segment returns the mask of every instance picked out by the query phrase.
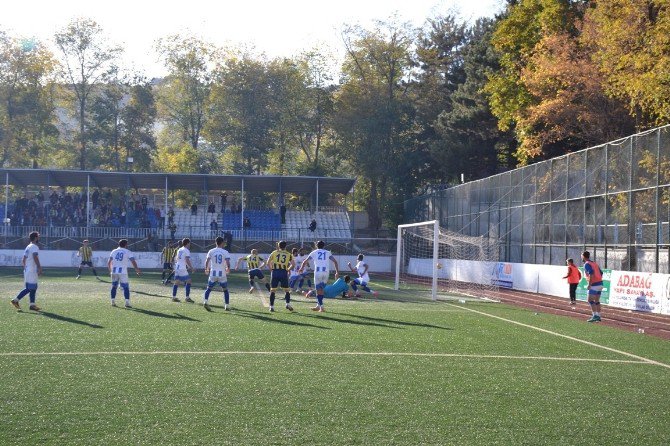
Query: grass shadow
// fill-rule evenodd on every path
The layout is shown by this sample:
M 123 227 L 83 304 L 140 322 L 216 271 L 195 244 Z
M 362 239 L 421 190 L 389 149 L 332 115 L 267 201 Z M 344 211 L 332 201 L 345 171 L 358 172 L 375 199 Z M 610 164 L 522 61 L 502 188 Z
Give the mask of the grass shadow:
M 241 317 L 245 317 L 265 322 L 271 322 L 280 324 L 313 328 L 329 330 L 331 328 L 317 325 L 289 320 L 280 319 L 273 317 L 267 316 L 263 313 L 255 312 L 247 310 L 234 310 L 230 313 Z
M 151 310 L 144 309 L 132 307 L 131 311 L 151 316 L 177 320 L 182 320 L 194 322 L 202 322 L 200 320 L 193 318 L 177 313 L 171 314 L 163 313 Z
M 147 296 L 157 297 L 166 298 L 170 298 L 171 300 L 171 296 L 162 295 L 153 293 L 149 293 L 141 291 L 133 290 L 132 292 L 135 294 Z
M 354 320 L 342 319 L 331 317 L 322 313 L 315 314 L 299 313 L 300 316 L 312 318 L 317 318 L 321 320 L 324 320 L 341 323 L 364 326 L 374 326 L 384 328 L 401 329 L 403 328 L 390 325 L 375 322 L 371 321 L 360 321 Z
M 58 320 L 59 321 L 71 323 L 79 325 L 85 326 L 96 329 L 101 329 L 105 327 L 99 325 L 80 320 L 50 312 L 45 311 L 41 311 L 39 314 L 50 319 Z
M 400 325 L 416 327 L 431 328 L 446 330 L 453 330 L 452 328 L 429 324 L 403 321 L 365 316 L 351 314 L 345 313 L 330 313 L 332 314 L 336 314 L 344 316 L 352 317 L 370 321 L 381 322 Z

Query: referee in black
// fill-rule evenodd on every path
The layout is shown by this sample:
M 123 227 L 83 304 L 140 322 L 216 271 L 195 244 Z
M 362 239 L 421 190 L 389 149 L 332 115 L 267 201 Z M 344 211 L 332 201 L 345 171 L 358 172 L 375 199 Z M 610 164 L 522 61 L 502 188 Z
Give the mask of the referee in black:
M 98 280 L 100 279 L 92 262 L 92 249 L 89 245 L 89 240 L 84 240 L 82 245 L 78 251 L 77 256 L 81 258 L 81 261 L 78 269 L 78 273 L 76 279 L 79 279 L 81 275 L 83 266 L 91 267 L 93 273 Z

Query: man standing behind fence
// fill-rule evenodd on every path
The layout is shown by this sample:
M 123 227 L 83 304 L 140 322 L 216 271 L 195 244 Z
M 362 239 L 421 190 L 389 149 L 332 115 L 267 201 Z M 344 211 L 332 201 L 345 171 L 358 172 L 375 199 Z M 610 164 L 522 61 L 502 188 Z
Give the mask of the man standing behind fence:
M 562 278 L 567 279 L 569 286 L 570 305 L 576 305 L 576 290 L 579 283 L 581 279 L 581 274 L 574 262 L 572 258 L 568 258 L 566 261 L 568 269 L 566 275 Z
M 82 245 L 79 249 L 77 255 L 81 260 L 78 270 L 78 274 L 76 279 L 79 279 L 81 275 L 83 266 L 86 266 L 92 269 L 93 274 L 95 275 L 96 279 L 100 280 L 100 279 L 92 262 L 92 249 L 89 245 L 89 240 L 84 240 Z

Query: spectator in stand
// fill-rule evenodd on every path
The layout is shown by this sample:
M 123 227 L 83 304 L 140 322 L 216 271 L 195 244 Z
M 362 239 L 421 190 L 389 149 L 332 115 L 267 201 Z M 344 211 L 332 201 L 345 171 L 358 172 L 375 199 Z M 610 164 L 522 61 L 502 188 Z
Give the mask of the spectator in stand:
M 146 195 L 143 195 L 141 198 L 141 206 L 143 211 L 146 212 L 148 209 L 148 199 Z
M 283 201 L 280 207 L 281 224 L 285 224 L 286 222 L 286 207 Z
M 169 226 L 171 240 L 174 241 L 175 239 L 175 235 L 177 228 L 176 224 L 173 221 Z
M 313 218 L 308 228 L 311 232 L 314 232 L 316 230 L 317 224 L 316 220 L 314 219 Z
M 208 207 L 208 213 L 214 214 L 216 213 L 215 208 L 215 204 L 211 200 L 210 203 Z
M 163 229 L 164 223 L 165 225 L 163 213 L 161 208 L 155 208 L 154 211 L 155 216 L 159 227 Z
M 212 235 L 212 236 L 216 236 L 218 232 L 218 224 L 216 220 L 214 219 L 213 218 L 210 224 L 210 228 Z
M 236 207 L 236 202 L 234 196 L 231 200 L 231 206 L 230 204 L 231 213 L 235 213 L 237 208 Z
M 191 215 L 195 216 L 196 214 L 197 216 L 197 203 L 195 202 L 194 201 L 190 208 L 191 210 Z
M 92 197 L 92 206 L 94 209 L 98 207 L 100 193 L 98 188 L 93 192 Z
M 221 203 L 221 212 L 224 213 L 226 208 L 227 198 L 227 194 L 224 192 L 223 192 L 220 197 Z
M 249 218 L 245 216 L 243 220 L 243 227 L 246 229 L 251 228 L 251 222 Z
M 168 220 L 168 224 L 172 224 L 174 222 L 175 212 L 172 206 L 170 206 L 168 211 L 167 214 Z
M 121 209 L 121 213 L 119 221 L 121 226 L 125 226 L 126 225 L 126 221 L 127 215 L 125 207 Z

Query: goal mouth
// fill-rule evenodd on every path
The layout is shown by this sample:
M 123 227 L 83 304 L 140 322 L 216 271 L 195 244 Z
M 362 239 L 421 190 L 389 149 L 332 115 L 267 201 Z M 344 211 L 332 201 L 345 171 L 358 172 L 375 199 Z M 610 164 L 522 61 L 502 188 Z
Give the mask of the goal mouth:
M 429 293 L 432 300 L 463 299 L 497 301 L 499 287 L 495 272 L 497 268 L 501 243 L 496 239 L 465 235 L 442 229 L 436 220 L 398 226 L 395 280 L 395 289 L 413 292 Z

